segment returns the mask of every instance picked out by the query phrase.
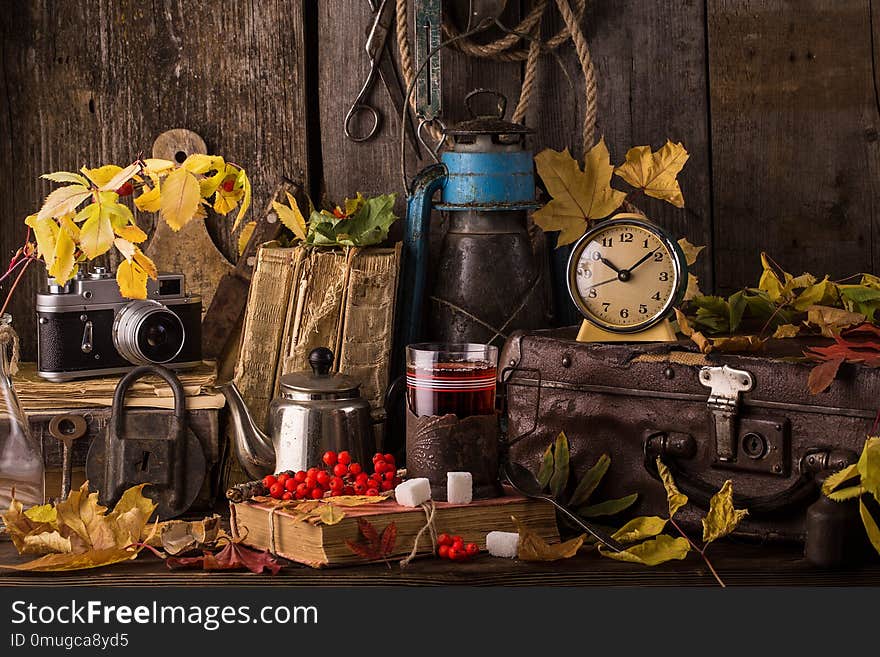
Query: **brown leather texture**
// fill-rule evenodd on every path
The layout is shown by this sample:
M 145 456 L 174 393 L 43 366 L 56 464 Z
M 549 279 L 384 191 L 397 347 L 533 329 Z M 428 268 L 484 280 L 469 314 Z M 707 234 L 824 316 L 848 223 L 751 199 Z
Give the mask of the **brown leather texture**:
M 563 430 L 570 440 L 572 468 L 580 475 L 605 452 L 612 458 L 611 467 L 593 501 L 640 493 L 633 515 L 667 515 L 666 495 L 652 465 L 658 452 L 673 470 L 680 487 L 695 502 L 677 514 L 690 527 L 698 527 L 709 497 L 728 478 L 733 482 L 737 506 L 750 508 L 750 516 L 741 524 L 736 534 L 767 540 L 803 540 L 806 508 L 818 498 L 820 479 L 858 456 L 880 405 L 880 372 L 846 364 L 827 392 L 813 396 L 806 386 L 811 364 L 796 360 L 805 343 L 795 340 L 769 341 L 763 354 L 699 354 L 691 342 L 664 344 L 587 344 L 574 341 L 575 329 L 514 333 L 504 345 L 499 363 L 507 409 L 511 457 L 536 472 L 545 447 Z M 716 424 L 719 414 L 708 405 L 711 389 L 701 383 L 702 368 L 726 366 L 749 373 L 755 383 L 751 391 L 741 393 L 730 424 Z M 719 460 L 719 441 L 729 440 L 735 449 L 732 461 Z

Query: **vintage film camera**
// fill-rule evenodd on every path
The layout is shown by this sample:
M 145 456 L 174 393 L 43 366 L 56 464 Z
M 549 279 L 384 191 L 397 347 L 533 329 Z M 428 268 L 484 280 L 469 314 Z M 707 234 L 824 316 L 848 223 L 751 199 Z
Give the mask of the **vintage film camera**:
M 139 364 L 156 363 L 174 369 L 193 368 L 201 362 L 201 296 L 187 294 L 184 288 L 184 275 L 174 273 L 160 273 L 158 279 L 147 281 L 147 300 L 132 300 L 122 297 L 114 277 L 104 267 L 95 267 L 86 275 L 81 274 L 63 286 L 58 285 L 50 278 L 48 292 L 38 293 L 36 299 L 39 376 L 52 381 L 65 381 L 84 377 L 124 373 Z

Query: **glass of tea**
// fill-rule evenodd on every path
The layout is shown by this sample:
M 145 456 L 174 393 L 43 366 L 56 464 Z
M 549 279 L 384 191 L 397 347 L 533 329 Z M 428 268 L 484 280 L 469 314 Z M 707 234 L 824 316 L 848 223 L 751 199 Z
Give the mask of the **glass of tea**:
M 483 415 L 495 415 L 497 347 L 489 345 L 465 343 L 456 344 L 423 343 L 408 346 L 406 367 L 407 399 L 409 410 L 414 416 L 443 416 L 451 414 L 461 418 Z

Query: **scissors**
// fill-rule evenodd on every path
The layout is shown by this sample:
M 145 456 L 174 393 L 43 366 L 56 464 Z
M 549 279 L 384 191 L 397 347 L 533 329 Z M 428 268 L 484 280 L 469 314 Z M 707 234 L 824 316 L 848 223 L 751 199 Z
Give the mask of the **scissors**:
M 405 102 L 403 89 L 394 63 L 386 47 L 388 37 L 394 23 L 394 3 L 390 0 L 368 0 L 374 16 L 367 38 L 365 47 L 370 63 L 369 73 L 357 97 L 345 116 L 344 123 L 344 133 L 348 139 L 358 142 L 367 141 L 376 135 L 380 127 L 382 118 L 378 110 L 366 101 L 378 73 L 389 94 L 394 109 L 398 116 L 404 116 Z M 370 128 L 364 134 L 357 134 L 352 130 L 354 119 L 360 114 L 369 114 L 372 120 Z M 407 110 L 405 127 L 408 141 L 419 158 L 421 157 L 410 115 Z

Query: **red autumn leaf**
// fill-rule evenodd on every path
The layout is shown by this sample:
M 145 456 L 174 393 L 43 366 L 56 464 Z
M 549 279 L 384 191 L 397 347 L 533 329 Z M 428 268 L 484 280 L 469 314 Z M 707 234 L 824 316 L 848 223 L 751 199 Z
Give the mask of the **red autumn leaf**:
M 814 367 L 811 371 L 808 378 L 808 386 L 811 393 L 815 395 L 826 390 L 831 384 L 836 377 L 839 368 L 846 358 L 839 357 L 833 359 L 827 360 Z
M 195 567 L 202 567 L 205 571 L 235 570 L 244 568 L 258 574 L 267 571 L 277 575 L 282 566 L 268 551 L 259 551 L 249 548 L 238 542 L 230 542 L 216 553 L 205 551 L 202 556 L 181 558 L 173 557 L 167 559 L 166 564 L 169 569 Z
M 358 518 L 359 531 L 366 541 L 357 543 L 347 540 L 345 542 L 348 548 L 354 553 L 369 561 L 374 561 L 387 558 L 393 553 L 397 535 L 396 523 L 392 522 L 383 530 L 381 538 L 373 525 L 364 518 Z
M 370 522 L 364 518 L 358 518 L 358 523 L 359 531 L 369 544 L 379 545 L 379 536 L 376 530 Z
M 872 335 L 880 338 L 880 327 L 871 323 L 864 323 L 860 325 L 847 330 L 842 333 L 848 337 L 854 335 Z
M 381 541 L 381 550 L 384 555 L 389 555 L 393 553 L 397 537 L 397 528 L 394 522 L 391 522 L 385 529 L 382 534 Z

